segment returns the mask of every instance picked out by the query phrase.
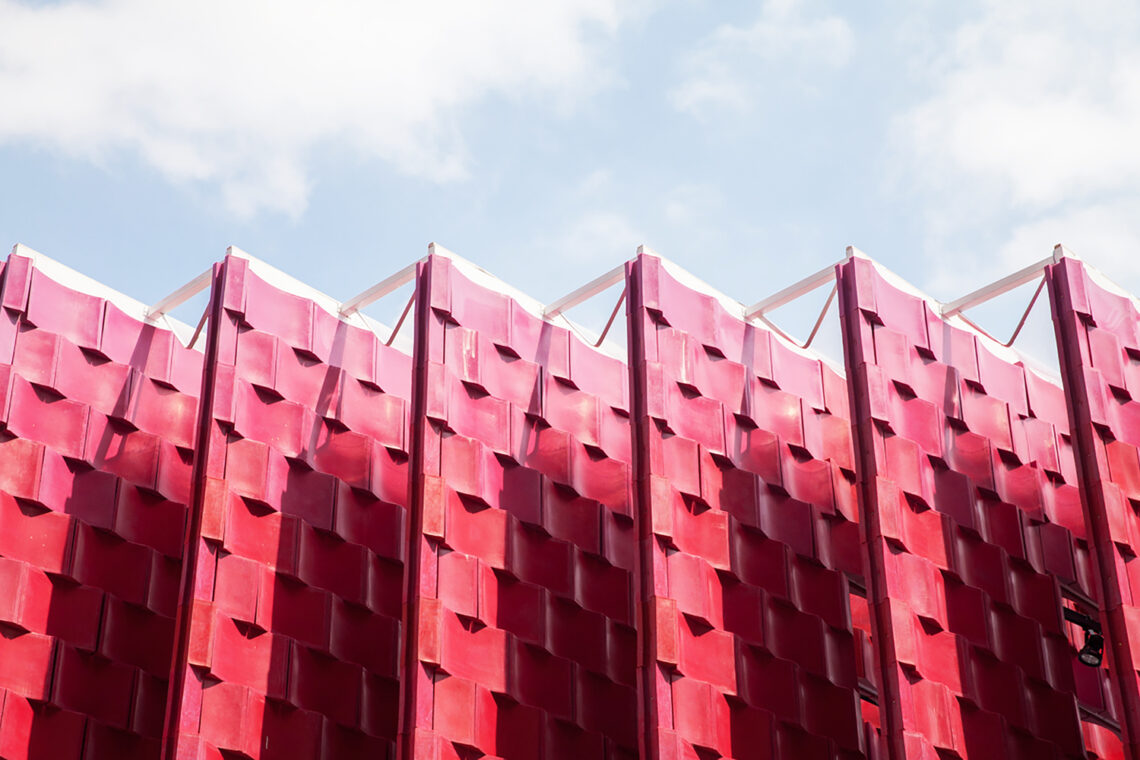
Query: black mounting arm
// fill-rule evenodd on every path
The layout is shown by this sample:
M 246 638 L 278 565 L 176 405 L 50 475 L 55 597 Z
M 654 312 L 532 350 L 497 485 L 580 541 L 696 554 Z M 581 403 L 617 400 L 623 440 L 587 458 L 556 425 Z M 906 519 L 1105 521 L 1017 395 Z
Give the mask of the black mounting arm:
M 1089 616 L 1068 608 L 1063 608 L 1064 619 L 1075 624 L 1080 626 L 1085 629 L 1093 631 L 1097 633 L 1101 633 L 1101 627 L 1099 621 Z

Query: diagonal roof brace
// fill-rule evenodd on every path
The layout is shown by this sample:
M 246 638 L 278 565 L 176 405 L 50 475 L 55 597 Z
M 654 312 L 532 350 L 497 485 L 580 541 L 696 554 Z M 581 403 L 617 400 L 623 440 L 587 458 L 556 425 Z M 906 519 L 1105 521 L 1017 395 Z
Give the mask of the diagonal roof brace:
M 976 290 L 960 298 L 942 305 L 941 316 L 946 319 L 957 317 L 983 335 L 1006 348 L 1010 348 L 1017 339 L 1025 325 L 1029 316 L 1046 285 L 1044 271 L 1047 266 L 1060 262 L 1064 257 L 1077 258 L 1060 244 L 1056 244 L 1051 255 L 1014 273 Z M 1002 342 L 967 317 L 964 311 L 1030 282 L 1040 277 L 1038 286 L 1008 340 Z
M 416 267 L 423 259 L 419 259 L 342 303 L 339 312 L 342 317 L 347 316 L 391 293 L 414 279 L 416 274 Z
M 153 321 L 177 307 L 211 285 L 212 268 L 206 270 L 196 277 L 159 301 L 147 308 L 147 319 Z
M 622 263 L 543 308 L 542 317 L 549 321 L 561 315 L 580 338 L 592 343 L 594 348 L 601 347 L 614 323 L 626 299 L 628 287 L 624 286 L 620 295 L 612 310 L 606 323 L 596 340 L 586 338 L 564 315 L 564 312 L 582 303 L 596 295 L 620 283 L 624 283 L 626 263 Z M 639 245 L 636 254 L 653 253 L 646 245 Z
M 838 292 L 838 285 L 834 284 L 836 277 L 836 264 L 832 264 L 805 278 L 746 308 L 744 312 L 744 320 L 760 320 L 787 341 L 802 349 L 808 349 L 814 341 L 823 323 L 825 317 Z M 831 290 L 806 340 L 802 343 L 794 339 L 766 317 L 766 313 L 785 305 L 827 284 L 832 284 Z M 853 246 L 847 246 L 846 251 L 846 258 L 865 257 L 862 251 Z
M 835 264 L 831 264 L 815 273 L 810 275 L 766 298 L 761 300 L 746 308 L 743 318 L 747 320 L 761 317 L 768 312 L 774 310 L 795 300 L 802 296 L 834 281 L 835 277 Z M 848 246 L 846 250 L 846 258 L 866 257 L 861 251 L 853 246 Z
M 965 310 L 981 304 L 1031 281 L 1042 275 L 1046 266 L 1059 263 L 1063 257 L 1077 258 L 1060 244 L 1057 244 L 1051 255 L 1009 275 L 980 288 L 960 298 L 942 305 L 942 316 L 948 318 L 959 314 Z
M 587 300 L 597 294 L 623 281 L 625 276 L 625 264 L 623 263 L 609 271 L 550 304 L 543 311 L 543 318 L 550 319 Z

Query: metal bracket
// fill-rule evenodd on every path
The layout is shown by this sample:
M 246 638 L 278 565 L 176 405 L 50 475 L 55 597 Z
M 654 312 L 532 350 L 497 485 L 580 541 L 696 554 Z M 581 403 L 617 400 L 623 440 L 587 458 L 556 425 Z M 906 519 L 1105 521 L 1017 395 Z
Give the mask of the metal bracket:
M 409 265 L 342 303 L 339 312 L 340 316 L 345 317 L 378 300 L 410 282 L 415 278 L 416 268 L 422 259 Z
M 609 271 L 550 304 L 543 311 L 543 318 L 550 319 L 581 303 L 624 280 L 625 265 L 624 263 Z
M 1066 621 L 1071 622 L 1087 630 L 1091 630 L 1097 633 L 1101 633 L 1101 626 L 1099 621 L 1089 616 L 1072 609 L 1065 607 L 1063 610 L 1063 616 Z
M 427 257 L 423 257 L 408 265 L 393 274 L 342 303 L 338 313 L 341 318 L 348 318 L 366 306 L 386 296 L 415 279 L 417 268 Z M 414 288 L 396 324 L 385 342 L 385 346 L 391 346 L 406 320 L 415 302 L 416 292 Z M 432 242 L 429 246 L 429 255 L 437 252 L 446 254 L 446 250 Z
M 835 265 L 833 264 L 809 276 L 748 307 L 745 311 L 744 317 L 746 320 L 761 317 L 768 312 L 787 304 L 835 280 Z
M 1051 255 L 1007 276 L 980 288 L 960 298 L 942 305 L 941 316 L 946 319 L 957 316 L 977 331 L 1006 348 L 1010 347 L 1016 340 L 1023 328 L 1046 283 L 1044 273 L 1046 267 L 1058 263 L 1065 257 L 1077 258 L 1060 244 L 1056 244 Z M 1001 342 L 962 313 L 967 309 L 981 304 L 1032 281 L 1040 277 L 1039 284 L 1008 341 Z
M 982 287 L 962 297 L 944 304 L 941 311 L 943 317 L 948 318 L 958 314 L 967 309 L 981 304 L 1031 281 L 1043 275 L 1045 267 L 1056 263 L 1065 255 L 1062 247 L 1058 245 L 1051 256 L 1047 257 L 996 281 Z
M 146 309 L 146 321 L 154 322 L 210 286 L 213 272 L 212 267 Z M 196 326 L 187 348 L 193 349 L 197 342 L 206 324 L 210 308 L 208 303 Z
M 835 281 L 836 277 L 836 264 L 832 264 L 805 278 L 746 308 L 744 315 L 745 320 L 759 319 L 786 340 L 804 349 L 809 348 L 820 330 L 826 315 L 837 294 L 837 284 L 834 284 L 806 341 L 800 344 L 766 317 L 766 313 L 785 305 L 817 289 Z M 848 246 L 846 250 L 846 259 L 866 256 L 854 246 Z
M 768 297 L 757 302 L 745 310 L 744 319 L 750 319 L 757 318 L 825 285 L 834 281 L 836 276 L 835 268 L 837 264 L 832 264 L 806 277 Z M 854 246 L 848 245 L 846 249 L 845 259 L 862 258 L 867 258 L 863 252 Z
M 211 281 L 212 268 L 210 268 L 157 302 L 147 309 L 147 319 L 152 321 L 174 309 L 208 287 Z
M 542 318 L 549 320 L 562 314 L 567 310 L 620 283 L 625 281 L 625 263 L 623 263 L 543 308 Z M 624 287 L 601 333 L 592 344 L 595 348 L 600 347 L 605 340 L 626 298 L 628 287 Z M 644 246 L 638 246 L 638 254 L 648 251 Z M 579 336 L 585 340 L 589 341 L 575 329 Z

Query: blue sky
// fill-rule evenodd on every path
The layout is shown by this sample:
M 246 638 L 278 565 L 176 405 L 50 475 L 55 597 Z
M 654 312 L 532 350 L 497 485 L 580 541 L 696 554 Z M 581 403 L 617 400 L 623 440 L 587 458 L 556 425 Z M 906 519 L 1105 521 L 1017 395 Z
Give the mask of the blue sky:
M 547 303 L 632 255 L 643 242 L 740 301 L 752 302 L 840 258 L 850 242 L 944 301 L 1049 254 L 1060 241 L 1135 292 L 1140 285 L 1140 11 L 1130 2 L 999 1 L 846 3 L 823 0 L 579 0 L 389 3 L 112 0 L 32 3 L 0 2 L 0 241 L 22 242 L 143 301 L 153 301 L 201 271 L 233 243 L 341 300 L 418 257 L 433 239 Z M 995 332 L 1008 334 L 1032 288 L 978 314 Z M 802 335 L 826 292 L 785 317 Z M 610 303 L 582 311 L 583 321 L 603 321 Z M 1030 349 L 1048 338 L 1048 320 L 1025 340 Z

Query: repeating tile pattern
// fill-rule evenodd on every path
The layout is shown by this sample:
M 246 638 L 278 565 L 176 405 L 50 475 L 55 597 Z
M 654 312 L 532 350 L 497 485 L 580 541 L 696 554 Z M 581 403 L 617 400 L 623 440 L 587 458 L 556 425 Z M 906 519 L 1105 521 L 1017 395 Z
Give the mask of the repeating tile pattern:
M 1046 268 L 1065 388 L 1032 371 L 861 256 L 837 267 L 847 376 L 743 318 L 743 309 L 656 256 L 642 254 L 626 265 L 628 361 L 592 348 L 564 323 L 462 259 L 433 254 L 417 266 L 413 357 L 392 348 L 324 298 L 248 257 L 231 255 L 213 268 L 206 353 L 186 349 L 169 330 L 143 320 L 144 306 L 18 252 L 0 264 L 0 758 L 386 758 L 815 759 L 1140 758 L 1140 563 L 1140 309 L 1135 301 L 1072 258 Z M 1061 617 L 1065 606 L 1101 614 L 1108 648 L 1103 668 L 1077 664 L 1083 633 Z
M 112 300 L 76 290 L 47 276 L 31 257 L 13 254 L 0 271 L 0 726 L 0 756 L 7 758 L 158 757 L 177 609 L 186 505 L 189 501 L 196 409 L 202 369 L 202 354 L 184 348 L 170 331 L 137 321 Z
M 404 527 L 407 498 L 411 357 L 385 346 L 372 332 L 346 323 L 313 300 L 269 284 L 244 258 L 229 256 L 216 269 L 208 350 L 207 410 L 197 472 L 201 484 L 193 570 L 186 582 L 185 649 L 177 714 L 167 739 L 179 757 L 316 758 L 383 757 L 394 752 L 399 691 L 398 664 L 403 593 Z
M 435 254 L 420 266 L 416 356 L 422 402 L 416 421 L 419 489 L 415 505 L 410 593 L 415 602 L 406 676 L 405 757 L 428 758 L 631 758 L 637 755 L 634 576 L 636 558 L 630 485 L 631 454 L 627 370 L 623 362 L 592 349 L 567 330 L 541 318 L 519 300 L 487 286 L 471 267 Z
M 880 658 L 891 757 L 1035 758 L 1085 757 L 1077 694 L 1104 709 L 1103 677 L 1074 663 L 1074 651 L 1061 616 L 1063 588 L 1092 599 L 1097 598 L 1062 390 L 1007 356 L 999 355 L 973 333 L 944 321 L 927 300 L 891 282 L 868 260 L 854 257 L 840 266 L 840 296 L 848 374 L 854 390 L 854 415 L 872 588 L 871 606 Z
M 1080 470 L 1087 496 L 1088 522 L 1095 539 L 1102 592 L 1102 618 L 1106 624 L 1106 659 L 1111 663 L 1127 740 L 1127 757 L 1140 759 L 1140 561 L 1140 517 L 1136 514 L 1140 496 L 1140 312 L 1134 299 L 1117 289 L 1076 260 L 1067 257 L 1047 271 L 1068 398 L 1080 452 Z
M 794 350 L 766 330 L 742 320 L 743 307 L 732 313 L 714 296 L 686 286 L 656 257 L 642 254 L 633 265 L 630 327 L 638 447 L 642 465 L 638 475 L 648 650 L 645 677 L 648 757 L 864 758 L 869 734 L 864 728 L 859 692 L 860 651 L 853 626 L 849 577 L 862 578 L 855 479 L 846 385 L 840 375 L 818 359 Z

